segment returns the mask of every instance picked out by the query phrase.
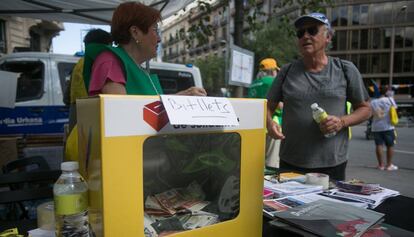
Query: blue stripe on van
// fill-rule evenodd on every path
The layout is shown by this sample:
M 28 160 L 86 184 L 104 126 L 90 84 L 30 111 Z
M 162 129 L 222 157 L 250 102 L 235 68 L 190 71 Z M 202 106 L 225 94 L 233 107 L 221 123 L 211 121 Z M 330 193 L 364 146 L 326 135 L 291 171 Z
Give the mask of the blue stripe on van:
M 13 109 L 5 108 L 0 108 L 0 135 L 23 134 L 63 134 L 64 130 L 64 124 L 68 123 L 69 108 L 64 106 L 20 106 Z

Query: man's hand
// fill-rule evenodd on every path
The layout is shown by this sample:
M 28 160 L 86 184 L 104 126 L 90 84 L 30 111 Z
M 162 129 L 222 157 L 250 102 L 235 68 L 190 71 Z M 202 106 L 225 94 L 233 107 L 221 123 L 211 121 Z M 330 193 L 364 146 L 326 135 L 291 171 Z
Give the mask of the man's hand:
M 281 128 L 277 123 L 272 120 L 270 121 L 269 121 L 267 125 L 268 135 L 273 138 L 276 139 L 284 139 L 285 137 L 281 130 Z
M 324 120 L 320 122 L 320 129 L 323 134 L 333 133 L 334 132 L 338 132 L 346 126 L 344 120 L 336 116 L 330 115 Z

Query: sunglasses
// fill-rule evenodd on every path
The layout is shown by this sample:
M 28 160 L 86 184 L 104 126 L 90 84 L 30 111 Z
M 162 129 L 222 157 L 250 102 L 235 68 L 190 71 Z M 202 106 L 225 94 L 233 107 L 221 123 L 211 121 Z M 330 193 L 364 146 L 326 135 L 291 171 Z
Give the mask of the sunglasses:
M 319 33 L 319 28 L 317 26 L 313 26 L 308 28 L 297 30 L 296 35 L 298 39 L 302 38 L 304 36 L 305 32 L 308 32 L 309 35 L 314 36 Z

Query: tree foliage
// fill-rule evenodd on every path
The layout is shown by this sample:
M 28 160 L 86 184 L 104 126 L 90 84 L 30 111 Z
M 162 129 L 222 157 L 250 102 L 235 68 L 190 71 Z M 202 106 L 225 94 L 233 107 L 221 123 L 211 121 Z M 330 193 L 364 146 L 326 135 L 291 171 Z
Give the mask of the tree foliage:
M 260 30 L 256 30 L 254 38 L 249 40 L 245 38 L 244 42 L 245 48 L 255 53 L 256 68 L 258 68 L 258 63 L 263 59 L 268 57 L 272 57 L 276 59 L 279 65 L 279 67 L 284 64 L 289 62 L 293 59 L 298 57 L 298 51 L 295 43 L 296 39 L 293 35 L 288 33 L 287 28 L 282 26 L 284 23 L 277 19 L 273 19 L 265 24 L 261 24 Z
M 203 86 L 206 90 L 209 95 L 213 96 L 217 96 L 221 95 L 220 87 L 221 88 L 225 87 L 224 70 L 225 72 L 225 61 L 223 57 L 209 55 L 204 59 L 197 59 L 194 64 L 200 69 L 201 75 L 203 79 Z

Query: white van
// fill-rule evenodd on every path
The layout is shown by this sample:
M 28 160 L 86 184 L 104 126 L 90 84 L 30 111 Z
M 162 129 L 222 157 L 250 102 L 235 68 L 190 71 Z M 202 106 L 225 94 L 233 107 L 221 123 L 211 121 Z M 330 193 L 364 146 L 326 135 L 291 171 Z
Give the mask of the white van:
M 0 108 L 0 135 L 9 135 L 16 134 L 20 135 L 33 134 L 63 134 L 63 125 L 68 122 L 68 113 L 69 109 L 64 105 L 63 100 L 64 89 L 73 67 L 80 58 L 74 56 L 37 52 L 23 52 L 6 55 L 0 58 L 0 70 L 15 72 L 20 74 L 17 84 L 15 109 Z M 179 91 L 193 86 L 202 87 L 201 75 L 199 70 L 196 66 L 167 63 L 150 62 L 150 72 L 158 75 L 160 82 L 165 94 L 175 93 Z
M 184 90 L 190 87 L 194 86 L 202 88 L 203 86 L 200 72 L 199 68 L 190 64 L 185 65 L 181 64 L 168 63 L 160 62 L 150 62 L 149 65 L 151 74 L 157 74 L 160 80 L 161 86 L 165 94 L 173 94 L 179 91 Z M 145 64 L 141 66 L 145 68 Z

